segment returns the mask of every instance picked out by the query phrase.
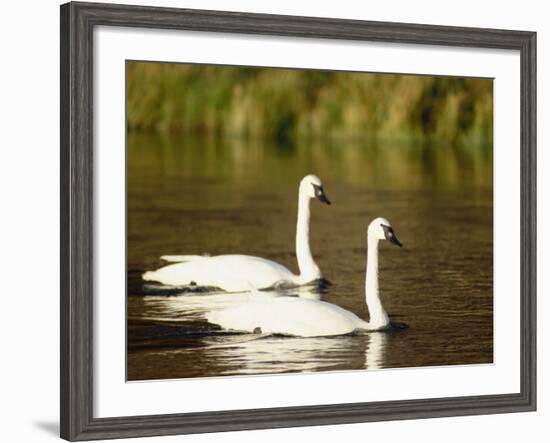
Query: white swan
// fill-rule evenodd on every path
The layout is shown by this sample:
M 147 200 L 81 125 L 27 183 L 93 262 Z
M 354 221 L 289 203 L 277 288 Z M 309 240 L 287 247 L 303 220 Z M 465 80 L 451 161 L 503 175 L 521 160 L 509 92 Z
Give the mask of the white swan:
M 298 297 L 258 297 L 247 303 L 221 310 L 208 312 L 205 316 L 209 322 L 220 326 L 224 329 L 247 332 L 260 332 L 264 334 L 281 334 L 304 337 L 327 336 L 341 335 L 351 333 L 357 330 L 365 330 L 369 331 L 387 328 L 390 324 L 389 318 L 381 303 L 378 285 L 378 247 L 379 241 L 385 239 L 397 245 L 402 246 L 395 234 L 389 222 L 383 218 L 377 218 L 368 226 L 368 246 L 366 272 L 366 303 L 368 307 L 370 318 L 368 322 L 361 319 L 353 313 L 333 304 L 317 300 L 306 299 Z
M 279 284 L 302 285 L 324 277 L 313 258 L 310 250 L 309 239 L 310 199 L 315 198 L 326 204 L 331 204 L 324 192 L 321 181 L 316 175 L 308 175 L 301 180 L 299 188 L 298 213 L 296 236 L 296 253 L 300 274 L 296 275 L 283 266 L 273 261 L 258 257 L 243 255 L 195 256 L 191 255 L 179 256 L 163 256 L 163 260 L 181 262 L 163 267 L 155 271 L 144 272 L 142 278 L 147 281 L 155 281 L 167 285 L 177 286 L 192 285 L 219 288 L 229 292 L 248 291 L 251 286 L 260 289 L 268 288 Z

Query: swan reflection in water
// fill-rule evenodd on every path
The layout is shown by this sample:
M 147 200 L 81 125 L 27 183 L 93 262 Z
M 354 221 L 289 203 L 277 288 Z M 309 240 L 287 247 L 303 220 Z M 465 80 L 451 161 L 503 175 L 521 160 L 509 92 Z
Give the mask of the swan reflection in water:
M 312 300 L 321 300 L 323 291 L 324 290 L 316 287 L 302 286 L 293 288 L 283 289 L 275 291 L 263 291 L 234 293 L 218 292 L 210 292 L 206 294 L 193 295 L 188 293 L 181 293 L 177 295 L 148 295 L 143 298 L 146 310 L 140 319 L 145 320 L 176 321 L 184 319 L 191 321 L 204 320 L 206 312 L 221 310 L 233 306 L 239 305 L 265 297 L 297 297 Z
M 271 336 L 247 339 L 236 340 L 232 342 L 209 346 L 205 351 L 205 356 L 218 364 L 222 375 L 241 374 L 252 374 L 294 372 L 313 372 L 327 370 L 374 369 L 382 368 L 386 333 L 377 332 L 358 336 L 321 337 L 315 338 L 285 337 Z
M 226 332 L 204 321 L 206 313 L 249 302 L 254 297 L 273 297 L 290 296 L 308 299 L 319 300 L 322 295 L 315 289 L 302 287 L 281 291 L 261 291 L 260 295 L 248 292 L 235 294 L 215 293 L 196 295 L 183 294 L 176 296 L 148 296 L 144 298 L 147 315 L 139 319 L 176 325 L 183 331 L 183 336 L 192 336 L 196 343 L 191 348 L 186 340 L 182 341 L 182 346 L 174 346 L 153 351 L 158 360 L 165 358 L 176 364 L 188 365 L 191 358 L 200 366 L 207 363 L 209 367 L 216 367 L 215 375 L 239 375 L 296 372 L 311 372 L 329 370 L 376 369 L 385 367 L 384 362 L 385 348 L 387 344 L 387 332 L 375 332 L 327 337 L 297 337 L 277 335 Z

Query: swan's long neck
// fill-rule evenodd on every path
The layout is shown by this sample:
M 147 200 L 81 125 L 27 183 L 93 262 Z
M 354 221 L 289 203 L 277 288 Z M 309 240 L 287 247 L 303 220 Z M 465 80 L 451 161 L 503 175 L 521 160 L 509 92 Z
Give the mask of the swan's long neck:
M 379 240 L 375 238 L 369 238 L 368 243 L 365 290 L 366 292 L 366 302 L 369 312 L 370 318 L 368 323 L 371 328 L 380 328 L 389 324 L 389 318 L 382 305 L 379 294 L 378 277 L 378 248 Z
M 299 279 L 300 283 L 306 283 L 322 277 L 322 275 L 319 268 L 315 262 L 311 253 L 309 241 L 309 233 L 310 211 L 309 203 L 310 199 L 305 193 L 301 192 L 299 193 L 298 210 L 298 215 L 296 237 L 296 252 L 299 270 L 300 272 Z

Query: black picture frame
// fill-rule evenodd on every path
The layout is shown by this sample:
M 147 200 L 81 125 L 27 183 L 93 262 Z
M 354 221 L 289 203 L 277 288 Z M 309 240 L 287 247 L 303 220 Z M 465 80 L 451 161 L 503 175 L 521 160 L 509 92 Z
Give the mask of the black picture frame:
M 536 33 L 532 32 L 304 17 L 89 3 L 68 3 L 61 6 L 61 113 L 60 117 L 61 153 L 61 437 L 70 441 L 274 428 L 452 416 L 532 411 L 536 409 Z M 100 418 L 93 418 L 93 187 L 93 90 L 93 28 L 101 25 L 110 26 L 224 32 L 307 38 L 339 39 L 519 50 L 521 62 L 521 166 L 521 284 L 520 297 L 521 311 L 520 392 L 492 395 L 244 410 Z

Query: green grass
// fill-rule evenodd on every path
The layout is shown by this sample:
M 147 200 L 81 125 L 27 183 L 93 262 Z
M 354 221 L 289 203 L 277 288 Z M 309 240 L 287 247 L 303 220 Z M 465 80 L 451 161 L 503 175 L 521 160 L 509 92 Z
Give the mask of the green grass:
M 284 142 L 293 138 L 370 139 L 435 139 L 451 143 L 490 143 L 492 139 L 493 101 L 493 82 L 488 79 L 317 71 L 264 68 L 253 68 L 157 63 L 127 62 L 127 110 L 129 130 L 191 133 L 209 137 L 224 137 L 269 138 Z

